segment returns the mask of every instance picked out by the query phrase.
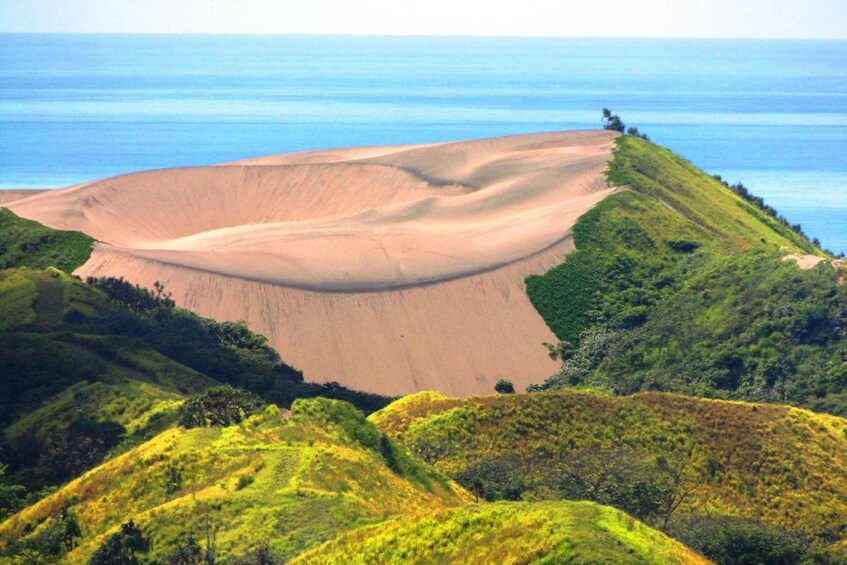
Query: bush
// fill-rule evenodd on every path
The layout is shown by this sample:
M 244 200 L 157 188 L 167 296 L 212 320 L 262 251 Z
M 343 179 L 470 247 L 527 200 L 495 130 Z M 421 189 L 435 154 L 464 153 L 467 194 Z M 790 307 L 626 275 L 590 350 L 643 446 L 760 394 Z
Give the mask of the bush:
M 94 552 L 89 563 L 91 565 L 138 565 L 143 562 L 139 555 L 148 553 L 151 548 L 151 541 L 144 537 L 143 533 L 132 520 L 121 525 L 120 531 L 108 537 Z
M 499 379 L 496 383 L 494 388 L 497 393 L 504 394 L 514 394 L 515 390 L 513 385 L 511 381 L 503 379 Z
M 673 521 L 668 529 L 668 533 L 708 558 L 722 565 L 757 565 L 761 564 L 788 565 L 817 561 L 816 553 L 801 535 L 774 527 L 758 521 L 726 516 L 695 516 Z

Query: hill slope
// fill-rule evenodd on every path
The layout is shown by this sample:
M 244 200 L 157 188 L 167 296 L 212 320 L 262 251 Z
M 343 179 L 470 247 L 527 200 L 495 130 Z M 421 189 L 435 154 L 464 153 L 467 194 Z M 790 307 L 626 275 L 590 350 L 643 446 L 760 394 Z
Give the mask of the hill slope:
M 541 380 L 557 369 L 539 344 L 554 338 L 526 297 L 523 279 L 559 263 L 570 248 L 569 229 L 576 219 L 610 192 L 603 176 L 615 133 L 595 131 L 530 135 L 423 146 L 350 149 L 285 155 L 220 166 L 138 173 L 38 195 L 8 204 L 14 212 L 56 228 L 81 230 L 101 242 L 78 275 L 121 276 L 150 288 L 156 279 L 165 283 L 178 304 L 218 320 L 246 320 L 255 331 L 266 336 L 286 360 L 303 370 L 308 381 L 336 380 L 353 388 L 393 395 L 435 388 L 456 396 L 489 391 L 498 378 L 510 378 L 522 387 Z
M 24 544 L 49 526 L 60 509 L 71 510 L 78 518 L 82 533 L 79 545 L 63 558 L 68 563 L 85 563 L 96 548 L 131 517 L 154 543 L 150 558 L 163 558 L 190 535 L 203 541 L 213 523 L 217 559 L 232 558 L 264 545 L 284 560 L 358 526 L 378 523 L 396 515 L 414 516 L 418 512 L 465 504 L 469 495 L 389 442 L 348 403 L 321 399 L 296 401 L 289 415 L 273 407 L 235 427 L 219 428 L 173 429 L 93 470 L 0 525 L 0 546 L 14 541 Z
M 627 397 L 613 397 L 584 392 L 564 392 L 455 399 L 427 392 L 405 397 L 371 416 L 372 421 L 438 468 L 488 498 L 540 497 L 545 498 L 592 498 L 626 508 L 629 512 L 658 524 L 669 523 L 678 507 L 680 513 L 728 514 L 762 520 L 773 525 L 804 532 L 828 541 L 847 537 L 847 432 L 847 420 L 788 407 L 696 399 L 650 392 Z M 572 490 L 583 481 L 591 482 L 602 475 L 607 481 L 600 490 Z M 655 490 L 655 498 L 639 494 Z
M 624 564 L 704 564 L 709 562 L 677 542 L 614 509 L 586 502 L 508 503 L 501 502 L 449 510 L 415 519 L 395 520 L 373 527 L 356 530 L 303 555 L 292 563 L 450 563 L 465 564 L 488 563 L 513 564 L 523 563 Z
M 667 390 L 698 396 L 790 403 L 847 415 L 847 287 L 843 283 L 843 266 L 824 260 L 821 251 L 743 189 L 733 190 L 667 150 L 636 137 L 620 137 L 607 174 L 611 183 L 626 185 L 631 190 L 610 196 L 578 220 L 574 228 L 576 249 L 563 263 L 543 275 L 527 278 L 528 295 L 558 337 L 566 343 L 564 367 L 541 388 L 590 385 L 625 394 L 643 390 Z M 791 251 L 796 255 L 814 253 L 803 269 L 785 256 Z

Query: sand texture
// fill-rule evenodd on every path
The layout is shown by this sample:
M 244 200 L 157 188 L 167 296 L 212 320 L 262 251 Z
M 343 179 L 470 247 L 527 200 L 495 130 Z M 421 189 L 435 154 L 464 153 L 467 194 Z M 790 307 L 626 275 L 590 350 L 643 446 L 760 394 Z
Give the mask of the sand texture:
M 287 362 L 303 370 L 309 381 L 336 381 L 354 388 L 395 395 L 431 388 L 452 395 L 489 394 L 498 378 L 510 378 L 518 388 L 543 380 L 557 368 L 540 343 L 556 340 L 526 297 L 523 279 L 559 263 L 571 247 L 570 230 L 576 219 L 609 193 L 603 174 L 615 137 L 607 131 L 539 134 L 430 145 L 344 149 L 279 155 L 214 166 L 140 172 L 37 195 L 7 204 L 16 213 L 56 228 L 80 230 L 99 240 L 91 259 L 76 272 L 80 275 L 119 276 L 150 287 L 155 279 L 164 282 L 179 304 L 216 319 L 247 320 L 254 331 L 265 334 Z
M 46 191 L 43 189 L 0 189 L 0 204 L 4 205 L 23 198 L 27 198 Z

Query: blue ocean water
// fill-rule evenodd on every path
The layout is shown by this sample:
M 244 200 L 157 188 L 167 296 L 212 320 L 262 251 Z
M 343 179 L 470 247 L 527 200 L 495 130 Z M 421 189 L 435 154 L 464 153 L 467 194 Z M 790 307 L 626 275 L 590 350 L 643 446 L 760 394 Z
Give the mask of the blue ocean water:
M 52 35 L 0 34 L 0 188 L 56 187 L 141 169 L 207 164 L 276 152 L 368 144 L 418 143 L 561 129 L 599 127 L 600 109 L 605 106 L 709 172 L 746 185 L 834 251 L 847 251 L 847 42 L 810 41 L 324 37 L 259 36 Z

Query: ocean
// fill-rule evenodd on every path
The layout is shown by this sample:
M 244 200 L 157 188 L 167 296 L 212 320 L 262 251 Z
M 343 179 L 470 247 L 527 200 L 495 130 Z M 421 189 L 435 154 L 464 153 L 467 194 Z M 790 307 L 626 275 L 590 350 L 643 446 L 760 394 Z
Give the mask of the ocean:
M 740 181 L 835 252 L 847 252 L 847 41 L 804 41 L 398 37 L 0 34 L 0 188 L 57 187 L 143 169 L 208 164 L 271 153 L 345 146 L 431 142 L 564 129 L 599 127 L 601 108 L 608 107 L 655 140 L 730 182 Z

